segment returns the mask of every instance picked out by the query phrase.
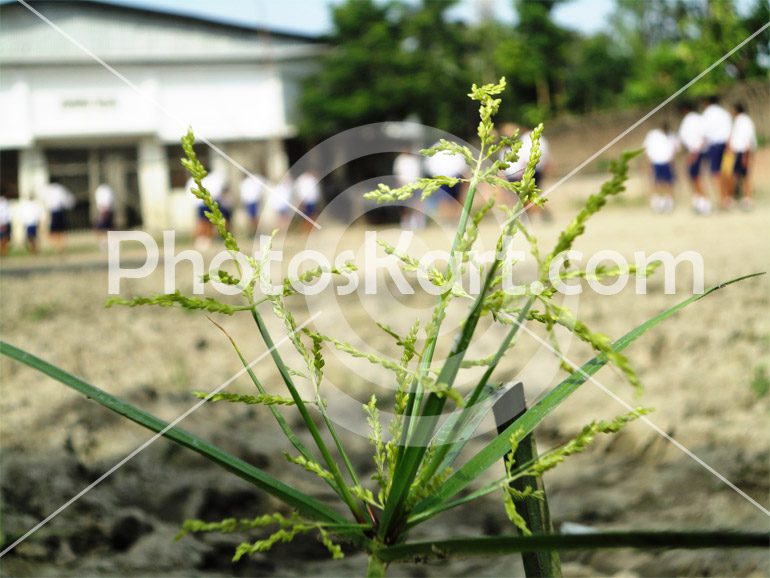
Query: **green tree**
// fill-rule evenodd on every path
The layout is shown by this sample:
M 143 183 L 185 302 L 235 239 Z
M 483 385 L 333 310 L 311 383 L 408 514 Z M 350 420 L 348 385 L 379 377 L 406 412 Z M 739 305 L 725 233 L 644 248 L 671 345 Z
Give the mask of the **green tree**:
M 300 100 L 300 133 L 310 139 L 320 138 L 360 124 L 390 120 L 402 120 L 416 113 L 421 122 L 447 130 L 466 132 L 469 114 L 465 87 L 469 84 L 464 59 L 466 55 L 464 25 L 447 20 L 446 12 L 457 0 L 426 0 L 417 6 L 395 1 L 351 0 L 333 8 L 333 32 L 329 39 L 332 48 L 322 60 L 318 72 L 306 80 Z
M 632 60 L 632 76 L 624 91 L 625 100 L 632 103 L 659 100 L 667 97 L 722 57 L 767 21 L 767 0 L 760 0 L 749 18 L 740 18 L 734 0 L 659 0 L 647 2 L 632 0 L 619 0 L 612 21 L 613 35 Z M 693 86 L 690 94 L 701 95 L 718 92 L 734 82 L 762 74 L 759 57 L 767 41 L 766 35 L 763 41 L 761 37 L 740 51 Z
M 558 25 L 553 19 L 554 6 L 569 0 L 513 0 L 517 16 L 517 22 L 494 50 L 493 56 L 497 73 L 507 76 L 515 95 L 510 104 L 515 108 L 515 116 L 533 125 L 553 113 L 563 110 L 565 102 L 565 76 L 569 46 L 576 35 Z
M 615 43 L 612 37 L 604 32 L 588 37 L 579 37 L 574 40 L 569 52 L 565 83 L 565 109 L 577 113 L 586 113 L 619 105 L 623 91 L 633 69 L 633 59 Z

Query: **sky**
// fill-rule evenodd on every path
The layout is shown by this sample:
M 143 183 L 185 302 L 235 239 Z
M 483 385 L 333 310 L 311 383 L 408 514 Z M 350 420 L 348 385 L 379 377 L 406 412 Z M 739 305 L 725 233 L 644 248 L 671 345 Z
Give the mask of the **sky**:
M 329 31 L 331 24 L 329 13 L 329 5 L 338 3 L 342 0 L 198 0 L 194 2 L 187 0 L 106 0 L 113 3 L 164 10 L 251 25 L 261 25 L 283 30 L 314 34 L 319 34 Z M 606 20 L 614 5 L 614 0 L 573 0 L 555 8 L 554 17 L 560 24 L 588 34 L 598 31 L 604 27 Z M 497 17 L 504 21 L 512 22 L 515 17 L 512 0 L 462 0 L 450 13 L 459 19 L 473 20 L 481 4 L 490 4 Z
M 178 13 L 247 25 L 258 25 L 281 30 L 316 35 L 330 31 L 331 24 L 329 7 L 345 0 L 101 0 L 112 3 Z M 559 24 L 586 34 L 592 34 L 605 28 L 608 17 L 613 10 L 616 0 L 571 0 L 554 8 L 554 18 Z M 470 21 L 476 19 L 480 6 L 489 5 L 498 19 L 511 23 L 516 19 L 512 0 L 459 0 L 458 4 L 450 14 L 455 18 Z M 745 10 L 753 0 L 737 0 L 738 10 Z M 0 0 L 1 4 L 14 0 Z

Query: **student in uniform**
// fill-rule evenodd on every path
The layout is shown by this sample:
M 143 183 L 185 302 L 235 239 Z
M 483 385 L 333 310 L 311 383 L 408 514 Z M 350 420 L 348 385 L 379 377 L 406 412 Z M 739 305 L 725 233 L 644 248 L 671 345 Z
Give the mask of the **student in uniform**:
M 248 217 L 249 226 L 249 234 L 252 235 L 256 234 L 259 220 L 259 207 L 262 196 L 263 190 L 264 177 L 256 175 L 249 175 L 241 181 L 240 190 L 240 198 Z
M 661 127 L 652 129 L 646 136 L 643 145 L 652 170 L 654 189 L 651 199 L 651 209 L 657 213 L 667 213 L 672 212 L 674 207 L 673 188 L 675 178 L 673 162 L 677 149 L 677 142 L 674 136 L 669 133 L 669 125 L 665 122 Z
M 684 101 L 680 107 L 680 111 L 683 116 L 678 133 L 679 140 L 685 149 L 687 170 L 692 191 L 692 207 L 696 214 L 708 214 L 711 209 L 711 202 L 705 194 L 700 176 L 701 165 L 705 157 L 705 149 L 706 145 L 703 119 L 690 102 Z
M 38 237 L 40 221 L 43 211 L 42 207 L 37 201 L 27 198 L 19 202 L 19 214 L 21 222 L 25 229 L 25 233 L 26 245 L 31 254 L 35 254 L 38 250 Z
M 732 119 L 730 113 L 720 105 L 718 97 L 713 96 L 708 99 L 703 114 L 703 124 L 707 147 L 707 156 L 713 184 L 720 201 L 720 206 L 724 209 L 729 207 L 732 201 L 731 194 L 729 190 L 729 179 L 722 173 L 722 161 L 732 129 Z
M 509 165 L 504 173 L 506 179 L 510 182 L 520 182 L 529 163 L 529 161 L 532 151 L 532 131 L 527 128 L 522 128 L 520 139 L 522 145 L 519 150 L 517 160 Z M 541 135 L 539 144 L 540 158 L 535 168 L 534 179 L 536 187 L 542 191 L 543 180 L 546 174 L 550 171 L 551 165 L 550 147 L 546 139 Z M 542 211 L 543 220 L 550 221 L 552 217 L 550 210 L 545 207 L 539 207 L 535 205 L 528 205 L 526 210 L 532 215 Z M 501 152 L 501 155 L 509 152 L 507 149 Z
M 12 229 L 12 215 L 9 201 L 4 196 L 0 196 L 0 256 L 6 256 L 8 253 L 11 237 Z
M 465 173 L 467 169 L 464 157 L 459 154 L 454 154 L 448 151 L 441 151 L 430 157 L 426 161 L 426 167 L 428 175 L 432 177 L 443 176 L 460 179 Z M 445 217 L 453 219 L 459 216 L 463 203 L 462 186 L 462 182 L 457 182 L 454 186 L 442 185 L 440 189 L 443 194 L 439 201 L 439 207 L 444 207 Z M 434 195 L 439 194 L 438 190 Z
M 406 148 L 394 159 L 393 171 L 396 181 L 396 186 L 401 187 L 417 181 L 422 175 L 422 167 L 421 158 Z M 423 229 L 426 225 L 426 217 L 421 208 L 420 197 L 418 192 L 408 200 L 402 210 L 400 222 L 402 228 L 410 230 L 414 230 Z
M 214 231 L 213 226 L 206 216 L 207 209 L 203 201 L 192 195 L 192 191 L 196 186 L 193 179 L 189 178 L 185 186 L 186 193 L 192 198 L 196 198 L 196 225 L 194 229 L 194 244 L 197 250 L 204 250 L 208 248 L 214 235 Z M 226 185 L 224 177 L 215 171 L 213 171 L 204 177 L 201 184 L 208 191 L 215 202 L 219 203 Z
M 299 207 L 309 219 L 314 219 L 318 212 L 319 206 L 321 199 L 321 189 L 317 173 L 311 169 L 302 173 L 296 180 L 295 185 Z M 313 224 L 306 219 L 303 219 L 302 228 L 308 233 Z
M 96 189 L 94 193 L 94 199 L 97 212 L 97 216 L 96 227 L 98 231 L 103 232 L 111 230 L 114 226 L 114 201 L 115 197 L 114 190 L 107 183 L 102 183 Z
M 56 180 L 52 180 L 49 184 L 44 187 L 42 193 L 42 198 L 45 203 L 50 215 L 49 231 L 52 242 L 57 251 L 61 252 L 64 248 L 64 232 L 66 229 L 66 211 L 74 207 L 75 203 L 74 195 L 69 190 Z M 34 235 L 36 239 L 37 231 Z
M 291 176 L 288 172 L 272 189 L 268 191 L 267 205 L 275 212 L 278 229 L 287 230 L 291 219 L 292 208 L 291 203 L 293 194 L 294 184 Z
M 729 143 L 729 147 L 735 157 L 734 166 L 728 187 L 730 191 L 734 192 L 737 184 L 740 190 L 740 202 L 743 209 L 748 211 L 752 208 L 750 179 L 749 177 L 751 162 L 754 152 L 757 148 L 757 137 L 754 123 L 747 113 L 743 104 L 737 102 L 733 107 L 734 118 Z

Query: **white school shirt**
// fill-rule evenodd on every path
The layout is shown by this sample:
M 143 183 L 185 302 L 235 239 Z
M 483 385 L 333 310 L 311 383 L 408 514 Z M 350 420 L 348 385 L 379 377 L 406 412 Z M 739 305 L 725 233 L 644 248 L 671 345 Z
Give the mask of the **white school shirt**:
M 703 112 L 704 133 L 708 144 L 722 144 L 727 143 L 730 137 L 732 126 L 732 119 L 728 111 L 718 104 L 710 104 Z
M 659 165 L 666 164 L 672 162 L 677 149 L 677 142 L 675 138 L 666 134 L 662 129 L 653 129 L 646 135 L 643 146 L 644 146 L 647 156 L 651 163 Z
M 290 207 L 293 187 L 293 184 L 290 178 L 284 178 L 269 191 L 268 202 L 269 206 L 275 210 L 282 211 Z
M 50 183 L 42 188 L 42 197 L 48 209 L 53 212 L 71 208 L 75 205 L 74 197 L 68 189 L 59 183 Z
M 521 176 L 528 165 L 530 156 L 532 151 L 532 135 L 531 131 L 526 131 L 520 138 L 522 145 L 518 153 L 518 159 L 510 165 L 503 173 L 510 177 Z M 535 169 L 543 170 L 550 159 L 550 152 L 547 140 L 541 136 L 540 141 L 540 159 Z M 510 151 L 506 150 L 502 154 L 506 154 Z
M 703 151 L 705 140 L 703 117 L 696 112 L 690 111 L 683 117 L 679 130 L 679 138 L 686 150 L 691 153 L 697 153 Z
M 312 173 L 304 173 L 296 179 L 295 186 L 299 202 L 302 203 L 319 203 L 321 196 L 321 192 L 318 180 Z
M 226 182 L 224 176 L 215 171 L 208 174 L 202 181 L 203 186 L 208 190 L 214 200 L 220 200 L 226 186 Z
M 39 224 L 42 214 L 42 208 L 38 202 L 29 199 L 25 199 L 19 203 L 19 215 L 22 222 L 25 227 Z
M 114 203 L 114 191 L 108 184 L 100 184 L 95 191 L 95 205 L 99 211 L 108 211 L 112 210 Z
M 213 172 L 206 175 L 203 179 L 201 184 L 210 194 L 213 200 L 218 201 L 222 194 L 225 187 L 225 183 L 224 178 L 216 172 Z M 192 191 L 197 188 L 194 179 L 190 176 L 185 185 L 185 191 L 194 202 L 195 206 L 203 206 L 204 204 L 203 200 L 193 195 Z
M 240 193 L 241 201 L 245 204 L 257 203 L 261 200 L 263 189 L 264 178 L 255 176 L 248 176 L 241 182 L 240 189 Z
M 417 181 L 421 176 L 421 159 L 414 155 L 407 153 L 402 153 L 397 156 L 394 162 L 393 171 L 400 186 Z
M 0 197 L 0 226 L 5 226 L 11 223 L 11 210 L 9 201 L 4 197 Z
M 745 113 L 740 113 L 735 117 L 729 142 L 730 148 L 737 153 L 744 153 L 750 150 L 755 150 L 757 147 L 757 141 L 755 125 L 751 118 Z
M 459 177 L 465 172 L 466 168 L 465 160 L 463 156 L 459 154 L 454 154 L 447 151 L 441 151 L 426 160 L 426 169 L 430 176 L 445 176 L 454 178 Z

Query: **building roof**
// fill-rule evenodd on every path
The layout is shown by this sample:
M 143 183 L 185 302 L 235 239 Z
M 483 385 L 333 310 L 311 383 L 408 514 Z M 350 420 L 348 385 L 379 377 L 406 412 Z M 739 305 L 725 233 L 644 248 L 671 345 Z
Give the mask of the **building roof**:
M 214 20 L 145 8 L 133 7 L 94 0 L 82 0 L 67 2 L 29 0 L 30 5 L 77 41 L 108 62 L 122 63 L 173 62 L 218 62 L 282 60 L 313 57 L 325 49 L 320 37 Z M 0 64 L 48 64 L 89 62 L 92 58 L 20 3 L 0 4 Z

